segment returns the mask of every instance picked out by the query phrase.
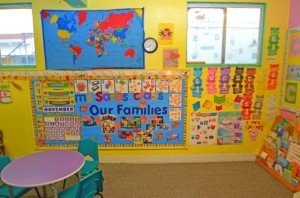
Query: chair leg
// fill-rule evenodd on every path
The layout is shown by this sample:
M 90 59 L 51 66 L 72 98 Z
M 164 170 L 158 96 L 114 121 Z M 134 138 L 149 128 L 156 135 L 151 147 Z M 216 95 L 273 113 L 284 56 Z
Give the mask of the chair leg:
M 98 191 L 97 195 L 100 195 L 101 198 L 104 198 L 103 194 L 99 192 Z
M 64 179 L 63 184 L 63 189 L 65 189 L 66 181 L 66 179 Z
M 39 192 L 37 187 L 34 188 L 39 198 L 42 198 Z

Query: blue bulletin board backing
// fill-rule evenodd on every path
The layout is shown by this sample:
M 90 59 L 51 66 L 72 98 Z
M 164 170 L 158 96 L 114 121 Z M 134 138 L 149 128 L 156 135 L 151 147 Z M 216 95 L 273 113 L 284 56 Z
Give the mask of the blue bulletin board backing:
M 144 52 L 142 46 L 144 39 L 144 8 L 128 9 L 102 10 L 42 10 L 41 13 L 46 69 L 67 69 L 71 70 L 103 68 L 124 68 L 139 69 L 144 68 Z
M 60 146 L 71 146 L 76 144 L 81 139 L 92 139 L 98 142 L 100 147 L 119 147 L 130 148 L 165 147 L 176 146 L 180 147 L 185 146 L 185 125 L 186 109 L 187 71 L 183 71 L 129 70 L 119 71 L 121 70 L 94 70 L 92 71 L 80 72 L 58 73 L 55 71 L 46 73 L 46 75 L 35 77 L 31 80 L 32 100 L 34 115 L 34 119 L 36 143 L 37 147 Z

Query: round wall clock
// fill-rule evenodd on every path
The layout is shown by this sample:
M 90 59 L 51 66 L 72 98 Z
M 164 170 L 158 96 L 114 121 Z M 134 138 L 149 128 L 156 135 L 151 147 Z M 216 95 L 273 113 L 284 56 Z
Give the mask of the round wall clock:
M 150 53 L 152 53 L 156 51 L 158 47 L 158 42 L 156 41 L 157 40 L 151 37 L 149 37 L 145 39 L 143 43 L 143 47 L 145 51 L 145 52 Z

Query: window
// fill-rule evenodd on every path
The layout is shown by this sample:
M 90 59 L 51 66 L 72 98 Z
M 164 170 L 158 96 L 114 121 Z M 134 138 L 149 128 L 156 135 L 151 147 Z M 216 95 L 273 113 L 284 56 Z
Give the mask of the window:
M 210 64 L 217 65 L 231 64 L 232 65 L 238 65 L 259 66 L 261 62 L 262 32 L 263 28 L 264 4 L 222 4 L 214 3 L 210 4 L 206 3 L 190 3 L 188 6 L 188 17 L 187 40 L 187 62 L 189 66 Z
M 34 37 L 33 30 L 33 22 L 31 4 L 15 4 L 7 5 L 9 4 L 1 5 L 0 3 L 0 63 L 0 67 L 25 66 L 32 66 L 36 64 L 35 53 Z

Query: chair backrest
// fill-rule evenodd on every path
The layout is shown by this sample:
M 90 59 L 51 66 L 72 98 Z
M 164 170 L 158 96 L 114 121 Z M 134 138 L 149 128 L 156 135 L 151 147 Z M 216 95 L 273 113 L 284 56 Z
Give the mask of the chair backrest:
M 93 198 L 97 192 L 98 193 L 99 193 L 103 191 L 102 171 L 100 170 L 96 170 L 80 180 L 79 188 L 77 192 L 77 196 L 75 197 L 86 198 Z
M 11 160 L 9 156 L 0 156 L 0 173 L 6 165 L 11 162 Z
M 85 156 L 89 156 L 93 158 L 93 160 L 97 161 L 99 163 L 98 147 L 98 143 L 90 139 L 82 139 L 81 141 L 80 139 L 78 146 L 77 151 L 81 153 Z

